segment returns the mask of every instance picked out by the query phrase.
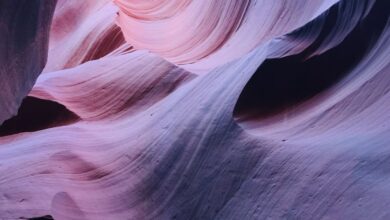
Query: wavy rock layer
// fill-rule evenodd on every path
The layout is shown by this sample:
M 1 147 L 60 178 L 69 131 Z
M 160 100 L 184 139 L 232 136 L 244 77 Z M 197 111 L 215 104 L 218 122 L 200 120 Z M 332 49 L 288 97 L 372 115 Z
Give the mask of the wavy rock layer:
M 15 114 L 24 97 L 26 96 L 33 86 L 36 79 L 41 72 L 46 62 L 48 46 L 50 24 L 56 3 L 56 0 L 20 0 L 16 1 L 8 0 L 2 0 L 0 4 L 0 85 L 1 90 L 0 97 L 0 124 L 5 120 Z
M 390 2 L 386 0 L 338 1 L 229 1 L 165 0 L 147 1 L 115 0 L 120 9 L 117 21 L 123 32 L 123 38 L 114 25 L 114 6 L 109 1 L 59 1 L 52 31 L 48 65 L 37 81 L 26 103 L 33 101 L 35 110 L 55 106 L 46 119 L 38 120 L 30 132 L 16 131 L 26 118 L 21 110 L 14 126 L 2 127 L 0 131 L 7 135 L 0 138 L 0 219 L 20 219 L 51 215 L 55 219 L 356 219 L 390 219 L 390 123 Z M 65 15 L 74 13 L 76 7 L 79 12 L 68 22 Z M 63 27 L 76 32 L 61 32 Z
M 119 27 L 115 25 L 114 21 L 117 9 L 110 0 L 59 0 L 55 13 L 51 30 L 51 35 L 48 62 L 45 68 L 44 72 L 51 72 L 67 68 L 71 68 L 86 62 L 103 57 L 123 45 L 125 41 Z M 128 45 L 125 49 L 131 49 Z
M 158 54 L 171 62 L 181 65 L 186 69 L 199 73 L 204 73 L 217 66 L 237 58 L 245 54 L 276 36 L 286 34 L 308 22 L 336 2 L 337 0 L 314 0 L 309 1 L 295 0 L 283 1 L 279 0 L 270 2 L 266 0 L 237 0 L 197 1 L 186 0 L 160 1 L 114 0 L 121 10 L 117 20 L 124 34 L 127 41 L 137 49 L 147 49 Z

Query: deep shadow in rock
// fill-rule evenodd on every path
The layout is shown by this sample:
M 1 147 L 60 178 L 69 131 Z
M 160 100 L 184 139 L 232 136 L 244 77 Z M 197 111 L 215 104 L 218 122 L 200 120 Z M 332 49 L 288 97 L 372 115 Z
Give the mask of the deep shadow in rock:
M 304 51 L 300 54 L 282 58 L 266 60 L 259 68 L 250 80 L 243 90 L 235 107 L 234 116 L 237 120 L 243 122 L 253 120 L 260 120 L 268 117 L 277 115 L 289 109 L 294 107 L 326 90 L 346 76 L 368 53 L 376 42 L 386 27 L 386 24 L 389 14 L 388 10 L 389 2 L 384 0 L 379 0 L 375 4 L 367 17 L 359 22 L 358 24 L 342 43 L 330 50 L 320 55 L 311 57 L 310 56 L 324 41 L 332 32 L 332 29 L 335 25 L 340 12 L 339 7 L 343 7 L 340 3 L 332 7 L 325 16 L 327 16 L 322 30 L 317 40 Z
M 0 127 L 0 136 L 3 136 L 15 134 L 23 132 L 29 132 L 41 130 L 52 127 L 64 125 L 72 123 L 78 121 L 79 117 L 62 105 L 58 103 L 52 101 L 44 100 L 32 97 L 26 97 L 23 101 L 18 111 L 17 115 L 5 121 Z

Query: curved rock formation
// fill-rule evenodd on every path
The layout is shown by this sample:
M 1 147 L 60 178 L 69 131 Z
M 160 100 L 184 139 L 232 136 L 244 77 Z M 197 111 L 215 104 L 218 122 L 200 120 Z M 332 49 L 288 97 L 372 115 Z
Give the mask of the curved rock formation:
M 0 124 L 5 120 L 15 114 L 24 96 L 26 96 L 33 86 L 36 79 L 41 72 L 46 62 L 50 24 L 56 2 L 56 0 L 20 0 L 16 1 L 8 0 L 3 0 L 0 3 L 0 76 L 1 79 L 0 84 L 1 91 L 0 96 Z
M 274 1 L 270 2 L 266 0 L 259 1 L 243 0 L 191 1 L 192 0 L 156 1 L 141 2 L 136 0 L 113 0 L 121 9 L 118 20 L 127 41 L 137 49 L 147 49 L 158 54 L 171 62 L 181 65 L 185 68 L 194 72 L 204 73 L 219 65 L 238 58 L 275 37 L 285 34 L 303 25 L 337 1 L 338 0 L 318 0 L 304 1 L 300 0 L 280 1 Z
M 61 220 L 104 219 L 386 219 L 390 218 L 390 85 L 390 2 L 386 0 L 367 0 L 263 1 L 247 0 L 243 1 L 157 0 L 150 1 L 114 0 L 117 10 L 111 1 L 60 1 L 57 7 L 51 32 L 48 64 L 16 116 L 0 128 L 0 219 L 52 218 Z M 120 12 L 116 20 L 121 29 L 115 26 L 115 10 Z
M 44 72 L 51 72 L 77 66 L 88 61 L 98 59 L 103 57 L 119 47 L 124 45 L 125 41 L 119 27 L 115 25 L 114 21 L 117 9 L 110 0 L 59 0 L 53 21 L 51 32 L 51 41 L 49 51 L 48 63 L 45 68 Z M 127 50 L 131 49 L 130 45 L 125 47 Z

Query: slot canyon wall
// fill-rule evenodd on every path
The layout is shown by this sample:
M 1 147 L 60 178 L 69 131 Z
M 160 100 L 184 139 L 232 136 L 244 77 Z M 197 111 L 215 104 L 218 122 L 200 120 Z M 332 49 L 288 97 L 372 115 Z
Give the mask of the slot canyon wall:
M 0 0 L 0 219 L 112 220 L 173 219 L 390 219 L 390 1 L 386 0 L 72 0 Z

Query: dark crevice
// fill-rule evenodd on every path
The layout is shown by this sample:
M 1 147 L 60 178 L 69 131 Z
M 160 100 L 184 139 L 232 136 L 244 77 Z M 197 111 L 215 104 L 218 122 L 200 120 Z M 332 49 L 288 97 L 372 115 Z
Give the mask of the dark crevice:
M 340 3 L 332 7 L 324 16 L 327 16 L 321 33 L 316 41 L 300 54 L 282 58 L 266 60 L 258 69 L 243 90 L 235 107 L 234 114 L 235 118 L 240 121 L 244 121 L 254 119 L 263 119 L 268 117 L 277 115 L 305 101 L 326 90 L 339 81 L 364 58 L 376 42 L 386 27 L 386 24 L 389 17 L 389 10 L 390 2 L 386 0 L 377 0 L 369 14 L 364 20 L 360 21 L 357 25 L 342 43 L 334 48 L 318 56 L 308 58 L 321 44 L 331 32 L 337 21 L 337 16 L 340 16 Z
M 20 217 L 19 219 L 35 220 L 54 220 L 54 218 L 50 215 L 44 215 L 46 216 L 34 217 L 30 218 Z
M 26 97 L 23 101 L 20 107 L 17 115 L 5 121 L 0 127 L 0 137 L 3 136 L 15 134 L 23 132 L 29 132 L 36 131 L 58 126 L 65 125 L 78 121 L 79 117 L 62 105 L 58 103 L 52 101 L 44 100 L 32 97 Z

